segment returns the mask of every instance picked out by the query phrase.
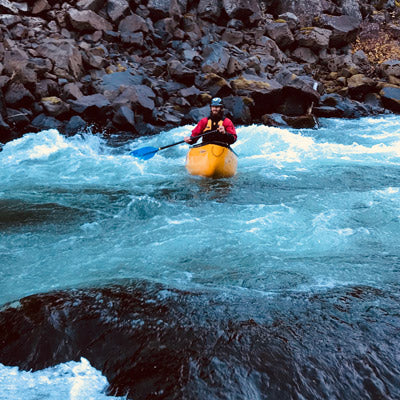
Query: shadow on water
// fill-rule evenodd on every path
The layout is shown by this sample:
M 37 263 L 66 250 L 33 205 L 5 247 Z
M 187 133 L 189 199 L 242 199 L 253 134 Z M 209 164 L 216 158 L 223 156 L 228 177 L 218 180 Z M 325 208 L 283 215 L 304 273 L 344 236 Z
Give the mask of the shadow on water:
M 0 362 L 6 365 L 16 365 L 25 370 L 36 370 L 83 357 L 87 358 L 95 368 L 101 370 L 110 383 L 108 394 L 127 395 L 129 399 L 346 399 L 398 399 L 400 395 L 399 339 L 400 321 L 398 286 L 380 290 L 365 286 L 341 288 L 321 293 L 303 293 L 253 297 L 230 293 L 220 294 L 212 291 L 184 292 L 144 281 L 129 281 L 120 286 L 64 291 L 31 296 L 3 307 L 0 313 Z

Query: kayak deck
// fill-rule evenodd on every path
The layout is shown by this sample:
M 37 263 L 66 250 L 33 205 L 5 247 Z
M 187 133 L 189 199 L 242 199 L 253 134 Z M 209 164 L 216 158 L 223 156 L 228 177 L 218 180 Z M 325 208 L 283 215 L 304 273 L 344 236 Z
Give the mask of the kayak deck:
M 238 160 L 237 156 L 230 147 L 212 143 L 205 144 L 201 144 L 190 148 L 186 158 L 186 168 L 191 175 L 197 175 L 206 177 L 219 178 L 231 177 L 235 175 L 237 167 Z

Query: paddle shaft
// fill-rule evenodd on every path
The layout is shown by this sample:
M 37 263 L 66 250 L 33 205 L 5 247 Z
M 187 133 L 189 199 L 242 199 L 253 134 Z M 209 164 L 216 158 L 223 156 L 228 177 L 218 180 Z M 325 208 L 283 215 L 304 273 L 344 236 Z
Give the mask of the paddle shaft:
M 185 140 L 184 140 L 168 145 L 158 148 L 158 150 L 162 150 L 177 145 L 184 143 L 185 143 Z M 218 130 L 213 130 L 204 133 L 197 136 L 195 137 L 198 138 L 199 138 L 212 133 L 216 133 L 217 131 Z

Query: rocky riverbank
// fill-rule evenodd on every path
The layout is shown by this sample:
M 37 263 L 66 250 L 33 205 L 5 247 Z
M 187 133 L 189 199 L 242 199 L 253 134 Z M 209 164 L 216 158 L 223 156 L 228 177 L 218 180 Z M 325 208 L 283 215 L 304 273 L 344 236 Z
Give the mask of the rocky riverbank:
M 188 123 L 194 123 L 207 112 L 210 99 L 215 96 L 223 97 L 228 111 L 236 124 L 262 123 L 275 125 L 286 124 L 295 127 L 313 127 L 318 117 L 353 117 L 400 111 L 400 51 L 397 47 L 400 9 L 397 1 L 371 1 L 369 5 L 357 0 L 203 0 L 196 2 L 188 0 L 86 0 L 63 2 L 55 0 L 29 0 L 23 3 L 0 0 L 0 141 L 4 143 L 25 133 L 53 127 L 66 134 L 73 134 L 88 124 L 107 132 L 124 132 L 137 135 L 150 134 Z

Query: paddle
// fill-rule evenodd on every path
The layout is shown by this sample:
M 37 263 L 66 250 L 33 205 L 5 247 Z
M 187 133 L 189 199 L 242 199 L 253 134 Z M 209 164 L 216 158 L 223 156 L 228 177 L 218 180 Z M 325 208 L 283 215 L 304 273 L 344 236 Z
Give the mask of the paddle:
M 131 155 L 142 160 L 147 160 L 152 158 L 158 151 L 175 146 L 186 142 L 182 139 L 181 141 L 168 145 L 161 147 L 158 148 L 149 146 L 134 150 L 129 153 Z M 217 132 L 217 130 L 214 130 L 207 132 L 196 137 L 202 137 L 207 135 L 213 133 Z

